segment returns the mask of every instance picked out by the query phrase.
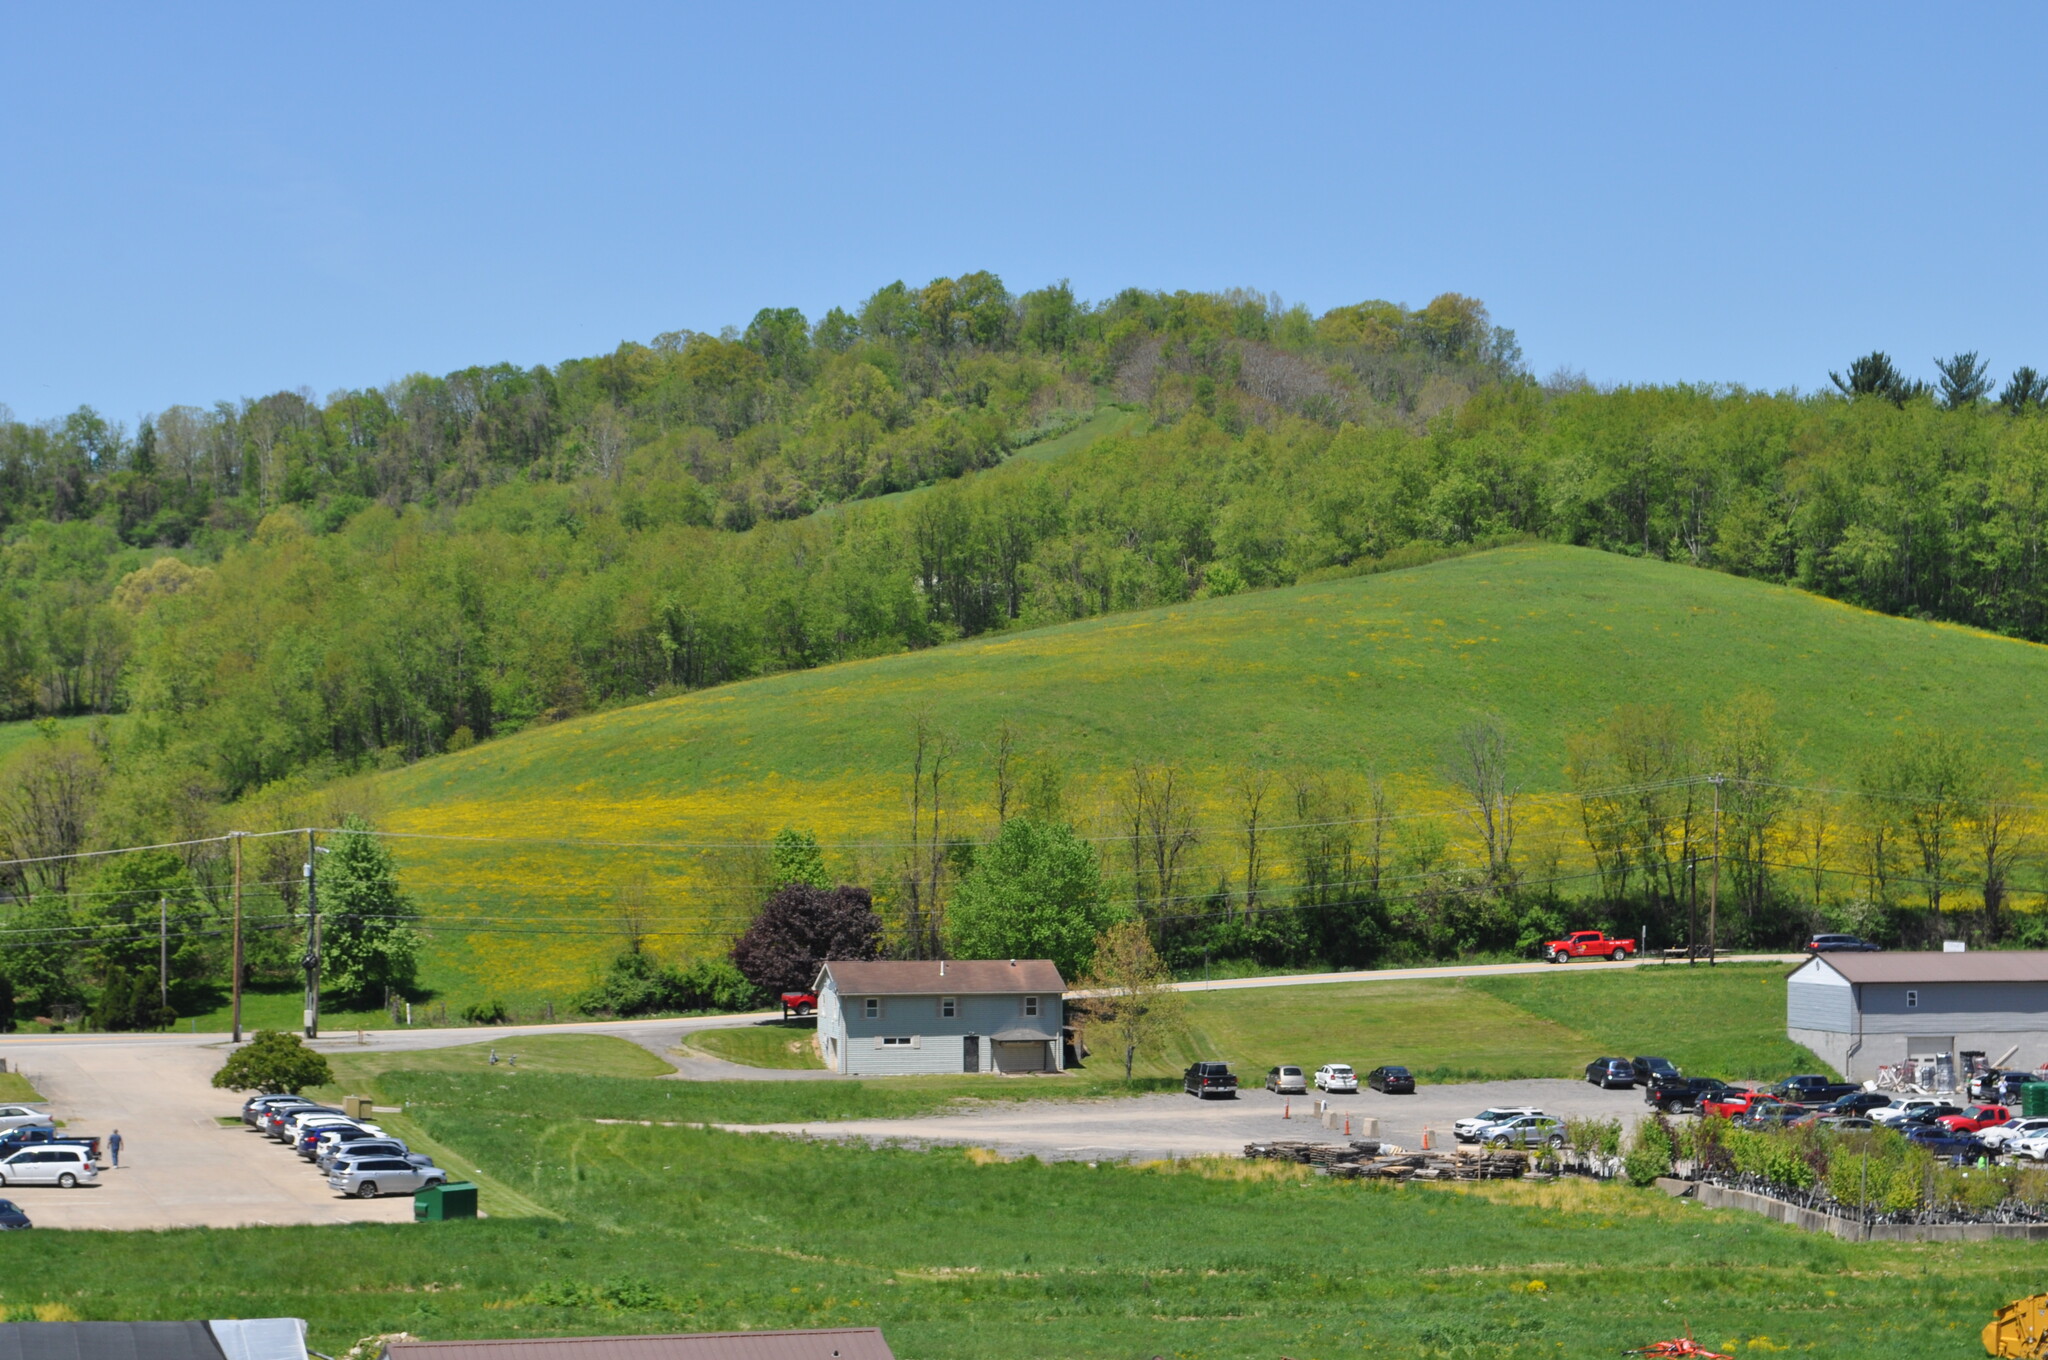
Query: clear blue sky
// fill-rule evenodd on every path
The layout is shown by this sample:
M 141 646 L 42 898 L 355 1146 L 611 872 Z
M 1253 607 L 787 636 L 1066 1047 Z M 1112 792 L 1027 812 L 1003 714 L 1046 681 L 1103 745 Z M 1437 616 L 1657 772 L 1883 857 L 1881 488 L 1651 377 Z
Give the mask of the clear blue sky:
M 990 268 L 1018 291 L 1066 276 L 1085 298 L 1121 289 L 1254 286 L 1321 309 L 1371 296 L 1418 304 L 1444 289 L 1476 294 L 1521 335 L 1532 368 L 1578 365 L 1599 381 L 1718 380 L 1811 388 L 1857 353 L 1881 347 L 1924 376 L 1932 354 L 1980 348 L 2001 376 L 2018 362 L 2048 369 L 2043 7 L 1724 6 L 1395 7 L 470 5 L 97 8 L 7 1 L 0 11 L 0 400 L 36 420 L 88 403 L 131 425 L 143 411 L 306 386 L 318 393 L 484 361 L 551 362 L 673 329 L 743 324 L 761 305 L 850 306 L 881 283 Z

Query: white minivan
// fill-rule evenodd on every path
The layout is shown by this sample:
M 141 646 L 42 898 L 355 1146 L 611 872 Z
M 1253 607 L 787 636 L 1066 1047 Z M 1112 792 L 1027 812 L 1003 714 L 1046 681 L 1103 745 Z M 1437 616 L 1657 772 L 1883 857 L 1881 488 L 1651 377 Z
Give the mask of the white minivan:
M 0 1161 L 0 1187 L 23 1185 L 54 1185 L 69 1189 L 81 1184 L 97 1182 L 97 1169 L 86 1149 L 72 1146 L 48 1147 L 31 1146 L 18 1150 Z

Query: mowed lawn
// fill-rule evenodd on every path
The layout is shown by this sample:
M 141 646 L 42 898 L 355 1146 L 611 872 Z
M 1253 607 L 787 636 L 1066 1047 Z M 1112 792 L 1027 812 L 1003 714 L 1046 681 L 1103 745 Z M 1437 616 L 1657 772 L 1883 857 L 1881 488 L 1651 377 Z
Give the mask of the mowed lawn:
M 431 1139 L 498 1177 L 484 1186 L 485 1222 L 116 1234 L 81 1232 L 0 1235 L 0 1301 L 13 1317 L 58 1304 L 80 1317 L 306 1316 L 315 1349 L 337 1355 L 371 1333 L 401 1331 L 437 1338 L 877 1325 L 906 1360 L 1030 1357 L 1472 1357 L 1607 1356 L 1685 1331 L 1734 1354 L 1969 1356 L 1993 1308 L 2039 1288 L 2037 1250 L 2025 1244 L 1853 1245 L 1623 1187 L 1586 1184 L 1386 1187 L 1319 1179 L 1298 1167 L 1219 1161 L 1148 1167 L 1000 1161 L 969 1151 L 916 1152 L 594 1119 L 617 1087 L 690 1087 L 646 1078 L 390 1072 L 376 1095 L 417 1097 L 408 1116 Z
M 747 1026 L 700 1031 L 688 1037 L 687 1047 L 715 1057 L 752 1066 L 782 1070 L 819 1069 L 824 1066 L 816 1052 L 814 1022 L 792 1023 L 770 1021 Z
M 1021 765 L 1058 763 L 1083 832 L 1106 832 L 1115 782 L 1135 759 L 1180 761 L 1204 836 L 1190 854 L 1189 876 L 1206 882 L 1238 871 L 1226 787 L 1244 763 L 1385 773 L 1401 810 L 1440 816 L 1455 858 L 1466 835 L 1438 773 L 1458 730 L 1478 713 L 1499 714 L 1514 744 L 1524 852 L 1583 869 L 1577 815 L 1561 793 L 1566 741 L 1629 702 L 1668 703 L 1687 715 L 1751 690 L 1774 697 L 1782 730 L 1817 784 L 1851 780 L 1860 751 L 1907 725 L 1967 729 L 2029 781 L 2048 758 L 2048 649 L 1958 628 L 1874 615 L 1795 591 L 1692 568 L 1549 545 L 1487 552 L 1414 569 L 1123 614 L 731 685 L 547 726 L 368 779 L 360 795 L 390 830 L 536 841 L 417 840 L 396 847 L 405 882 L 429 915 L 424 981 L 454 1007 L 493 994 L 525 1012 L 586 987 L 618 944 L 611 926 L 622 891 L 653 895 L 655 948 L 673 960 L 718 954 L 758 902 L 749 852 L 706 845 L 763 840 L 785 825 L 812 829 L 826 842 L 833 874 L 877 887 L 895 881 L 912 717 L 921 710 L 959 742 L 948 788 L 949 826 L 971 836 L 992 822 L 988 744 L 1002 720 L 1014 723 Z
M 1322 984 L 1193 993 L 1189 1000 L 1189 1036 L 1143 1069 L 1158 1075 L 1200 1058 L 1231 1060 L 1248 1082 L 1273 1065 L 1292 1062 L 1312 1069 L 1329 1062 L 1349 1062 L 1362 1073 L 1384 1063 L 1405 1064 L 1427 1080 L 1476 1080 L 1527 1077 L 1577 1077 L 1596 1056 L 1664 1056 L 1689 1072 L 1735 1080 L 1830 1071 L 1813 1054 L 1785 1038 L 1784 965 L 1652 966 L 1616 970 L 1583 963 L 1529 976 Z

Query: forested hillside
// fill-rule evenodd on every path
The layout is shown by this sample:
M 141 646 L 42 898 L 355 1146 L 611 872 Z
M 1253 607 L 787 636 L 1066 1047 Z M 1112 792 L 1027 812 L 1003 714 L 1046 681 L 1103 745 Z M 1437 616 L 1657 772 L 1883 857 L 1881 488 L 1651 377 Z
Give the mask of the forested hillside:
M 368 390 L 174 407 L 128 432 L 85 410 L 49 424 L 0 423 L 0 707 L 9 716 L 123 715 L 81 736 L 24 747 L 43 780 L 64 750 L 78 811 L 55 817 L 20 773 L 0 828 L 15 855 L 153 838 L 212 821 L 211 807 L 278 783 L 392 765 L 622 701 L 1034 624 L 1371 570 L 1453 548 L 1530 535 L 1782 581 L 1889 612 L 1955 620 L 2032 639 L 2047 635 L 2043 544 L 2048 445 L 2037 380 L 2023 373 L 1993 401 L 1978 367 L 1930 392 L 1873 355 L 1821 397 L 1695 387 L 1606 390 L 1525 375 L 1514 340 L 1476 301 L 1449 293 L 1418 310 L 1372 301 L 1314 316 L 1253 294 L 1127 293 L 1091 306 L 1060 285 L 1013 297 L 993 275 L 975 273 L 913 289 L 895 284 L 813 323 L 791 309 L 764 309 L 742 333 L 676 333 L 546 369 L 480 368 Z

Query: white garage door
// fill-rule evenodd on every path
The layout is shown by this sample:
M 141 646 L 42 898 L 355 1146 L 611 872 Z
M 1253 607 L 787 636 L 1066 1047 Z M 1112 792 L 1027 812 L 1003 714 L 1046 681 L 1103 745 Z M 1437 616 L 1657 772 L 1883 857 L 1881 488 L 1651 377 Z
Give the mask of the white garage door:
M 998 1041 L 993 1044 L 995 1061 L 998 1070 L 1004 1072 L 1045 1071 L 1049 1066 L 1047 1044 L 1043 1041 Z

